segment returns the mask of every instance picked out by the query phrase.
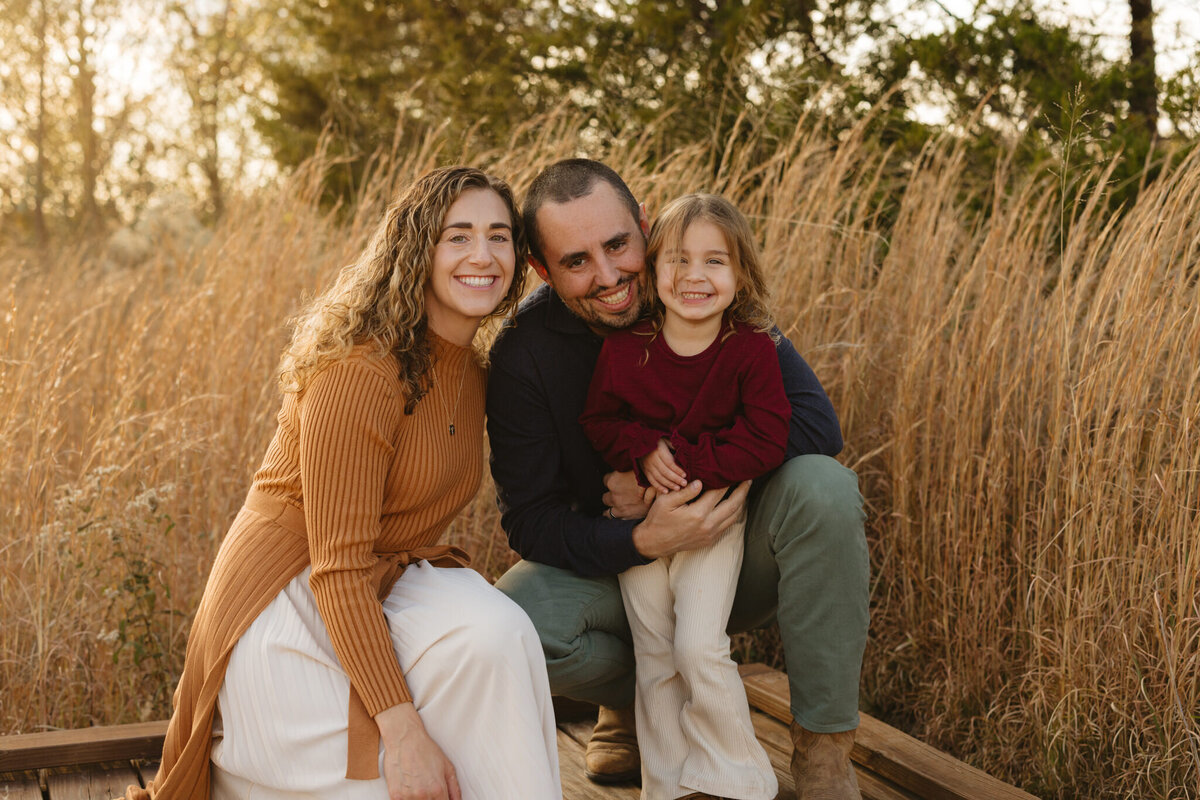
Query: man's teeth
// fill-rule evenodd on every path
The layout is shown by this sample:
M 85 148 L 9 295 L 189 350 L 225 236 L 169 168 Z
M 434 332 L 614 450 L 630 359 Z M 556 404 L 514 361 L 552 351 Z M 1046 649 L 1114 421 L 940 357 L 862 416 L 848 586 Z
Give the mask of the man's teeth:
M 460 282 L 472 287 L 486 287 L 492 285 L 496 280 L 494 276 L 461 276 L 457 278 Z
M 595 297 L 596 299 L 605 304 L 610 305 L 617 305 L 625 301 L 629 294 L 630 287 L 627 283 L 621 290 L 608 295 Z

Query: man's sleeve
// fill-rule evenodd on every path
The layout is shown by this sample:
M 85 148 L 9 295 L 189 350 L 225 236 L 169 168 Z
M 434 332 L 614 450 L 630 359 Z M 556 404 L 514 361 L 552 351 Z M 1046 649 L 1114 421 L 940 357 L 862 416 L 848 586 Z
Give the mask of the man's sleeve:
M 786 457 L 791 458 L 799 455 L 816 454 L 835 456 L 842 450 L 843 441 L 838 418 L 831 402 L 813 371 L 800 355 L 787 337 L 782 334 L 776 347 L 785 389 L 792 408 Z
M 492 353 L 488 384 L 487 419 L 492 474 L 496 487 L 502 524 L 511 546 L 523 558 L 570 570 L 586 576 L 610 575 L 646 562 L 633 545 L 632 530 L 637 521 L 609 519 L 578 510 L 578 501 L 573 497 L 551 408 L 550 387 L 543 386 L 531 354 L 519 348 L 499 343 Z

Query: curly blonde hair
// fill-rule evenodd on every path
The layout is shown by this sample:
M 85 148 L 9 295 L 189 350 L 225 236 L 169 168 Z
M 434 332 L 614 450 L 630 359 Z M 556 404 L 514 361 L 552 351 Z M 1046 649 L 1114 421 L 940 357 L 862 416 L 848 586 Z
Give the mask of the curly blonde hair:
M 488 189 L 498 194 L 509 210 L 516 259 L 512 285 L 493 315 L 503 315 L 512 309 L 523 293 L 527 247 L 524 226 L 510 187 L 504 181 L 471 167 L 454 166 L 435 169 L 419 178 L 393 201 L 364 251 L 354 263 L 342 269 L 332 287 L 313 300 L 293 321 L 294 335 L 281 360 L 279 382 L 284 392 L 301 392 L 316 374 L 331 363 L 345 357 L 355 345 L 373 344 L 380 355 L 391 352 L 399 363 L 399 377 L 406 395 L 405 413 L 411 414 L 428 389 L 432 355 L 427 334 L 425 289 L 431 273 L 434 249 L 450 206 L 468 189 Z
M 762 269 L 760 255 L 749 223 L 733 203 L 718 195 L 694 193 L 682 196 L 668 204 L 654 221 L 647 244 L 646 258 L 651 287 L 654 287 L 653 302 L 649 317 L 655 334 L 661 330 L 665 308 L 657 293 L 656 259 L 665 250 L 679 249 L 685 231 L 695 222 L 701 220 L 710 222 L 722 231 L 728 244 L 731 265 L 737 282 L 737 290 L 729 308 L 730 325 L 723 338 L 733 333 L 732 320 L 738 320 L 761 332 L 769 333 L 774 341 L 778 339 L 769 305 L 770 297 Z

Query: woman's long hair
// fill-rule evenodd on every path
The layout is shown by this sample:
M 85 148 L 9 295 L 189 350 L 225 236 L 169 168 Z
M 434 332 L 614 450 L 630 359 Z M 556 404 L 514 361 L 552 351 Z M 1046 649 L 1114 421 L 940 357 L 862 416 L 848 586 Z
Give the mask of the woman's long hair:
M 399 363 L 399 377 L 406 395 L 405 413 L 411 413 L 428 389 L 432 356 L 427 334 L 424 292 L 431 273 L 433 252 L 450 206 L 468 189 L 490 189 L 499 195 L 509 210 L 516 258 L 512 283 L 506 295 L 493 314 L 504 314 L 513 308 L 523 292 L 527 248 L 524 227 L 511 190 L 505 182 L 472 167 L 454 166 L 435 169 L 415 181 L 391 204 L 367 246 L 356 262 L 342 269 L 332 287 L 313 300 L 295 319 L 293 338 L 282 357 L 279 382 L 284 392 L 301 392 L 318 371 L 347 355 L 355 345 L 372 344 L 380 355 L 391 352 Z
M 731 264 L 737 283 L 737 289 L 728 310 L 730 320 L 738 320 L 761 332 L 773 333 L 774 321 L 769 306 L 769 293 L 763 273 L 759 251 L 749 224 L 737 207 L 721 196 L 709 194 L 689 194 L 680 197 L 668 204 L 654 221 L 647 244 L 647 267 L 654 298 L 650 316 L 655 334 L 661 330 L 665 309 L 657 293 L 657 258 L 660 253 L 678 249 L 689 226 L 700 220 L 710 222 L 722 231 L 728 245 Z M 725 335 L 733 332 L 731 325 Z

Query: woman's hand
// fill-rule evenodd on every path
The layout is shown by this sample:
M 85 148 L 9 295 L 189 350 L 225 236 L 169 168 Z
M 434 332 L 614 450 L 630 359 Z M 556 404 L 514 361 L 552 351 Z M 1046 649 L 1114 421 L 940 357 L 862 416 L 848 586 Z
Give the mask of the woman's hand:
M 386 709 L 375 716 L 384 748 L 383 776 L 388 789 L 389 800 L 462 800 L 454 768 L 440 748 L 428 735 L 413 704 L 409 701 Z
M 660 438 L 654 451 L 639 459 L 639 464 L 643 473 L 650 484 L 662 494 L 682 489 L 687 485 L 687 477 L 685 472 L 679 467 L 674 458 L 673 453 L 666 439 Z

